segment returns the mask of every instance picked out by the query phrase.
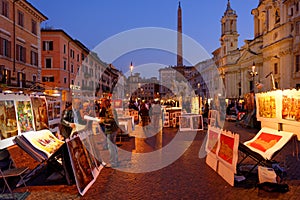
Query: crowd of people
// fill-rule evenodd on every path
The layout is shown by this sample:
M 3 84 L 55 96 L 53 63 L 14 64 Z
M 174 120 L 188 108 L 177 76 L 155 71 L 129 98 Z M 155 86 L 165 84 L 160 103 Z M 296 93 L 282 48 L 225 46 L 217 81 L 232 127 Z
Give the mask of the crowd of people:
M 73 101 L 73 103 L 66 104 L 66 108 L 63 110 L 62 115 L 60 126 L 60 134 L 63 138 L 65 140 L 71 137 L 72 133 L 76 133 L 77 129 L 77 125 L 83 127 L 86 129 L 92 129 L 92 125 L 93 121 L 90 121 L 84 118 L 87 116 L 94 117 L 99 119 L 99 125 L 103 134 L 105 133 L 106 139 L 103 145 L 104 149 L 108 149 L 110 156 L 110 163 L 101 162 L 106 167 L 116 167 L 119 165 L 118 160 L 118 154 L 117 149 L 116 140 L 118 129 L 118 122 L 117 117 L 116 110 L 111 107 L 111 103 L 109 99 L 104 99 L 98 109 L 94 109 L 99 107 L 96 107 L 94 102 L 84 101 L 83 103 L 78 100 Z

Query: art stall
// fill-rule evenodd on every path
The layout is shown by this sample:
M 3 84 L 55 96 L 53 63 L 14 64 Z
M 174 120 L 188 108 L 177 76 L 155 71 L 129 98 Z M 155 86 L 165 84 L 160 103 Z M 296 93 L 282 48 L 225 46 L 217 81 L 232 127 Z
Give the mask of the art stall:
M 270 177 L 277 176 L 276 173 L 283 173 L 284 170 L 274 159 L 287 144 L 296 144 L 298 149 L 298 144 L 295 140 L 293 143 L 289 143 L 292 139 L 299 140 L 300 131 L 300 92 L 297 90 L 277 90 L 268 92 L 256 94 L 255 98 L 257 111 L 256 115 L 262 126 L 258 133 L 251 139 L 242 143 L 239 139 L 238 135 L 218 128 L 216 124 L 218 113 L 212 110 L 209 115 L 209 123 L 207 135 L 206 148 L 207 155 L 206 158 L 206 163 L 229 183 L 230 185 L 235 186 L 235 184 L 248 178 L 248 177 L 254 169 L 258 168 L 259 181 L 265 181 L 267 177 L 262 178 L 264 172 L 268 171 Z M 245 161 L 253 160 L 253 165 L 249 168 L 249 163 L 246 163 L 248 169 L 244 171 Z M 275 178 L 272 182 L 275 184 L 279 184 Z
M 92 137 L 94 135 L 92 130 L 84 129 L 73 134 L 73 137 L 65 142 L 57 138 L 55 134 L 51 130 L 50 126 L 55 124 L 60 123 L 60 114 L 61 116 L 60 102 L 55 100 L 54 98 L 50 99 L 44 96 L 22 94 L 20 93 L 0 93 L 0 149 L 4 149 L 12 147 L 16 145 L 22 149 L 38 163 L 36 167 L 28 172 L 23 179 L 26 182 L 32 179 L 48 165 L 51 169 L 55 169 L 59 172 L 63 171 L 67 184 L 72 184 L 72 177 L 74 177 L 80 194 L 83 195 L 93 183 L 100 172 L 101 168 L 99 164 L 92 155 L 97 155 Z M 64 162 L 60 162 L 69 159 L 71 162 L 72 166 Z M 92 169 L 83 175 L 81 169 L 87 170 Z M 86 157 L 78 155 L 80 153 L 85 155 Z M 88 169 L 86 163 L 90 167 Z

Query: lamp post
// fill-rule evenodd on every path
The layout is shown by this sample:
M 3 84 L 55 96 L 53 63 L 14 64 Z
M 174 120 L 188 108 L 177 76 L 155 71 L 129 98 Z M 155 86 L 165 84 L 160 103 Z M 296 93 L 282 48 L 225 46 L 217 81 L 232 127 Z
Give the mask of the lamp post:
M 130 68 L 130 72 L 129 85 L 130 83 L 129 89 L 129 93 L 130 99 L 131 101 L 132 96 L 131 92 L 132 94 L 132 76 L 133 66 L 132 61 L 129 67 Z
M 197 87 L 198 101 L 198 109 L 199 109 L 198 113 L 201 114 L 201 107 L 200 94 L 200 88 L 201 84 L 199 83 L 197 83 Z
M 249 72 L 252 78 L 252 80 L 251 91 L 249 91 L 254 93 L 254 90 L 255 86 L 254 88 L 255 82 L 254 84 L 255 80 L 255 76 L 258 75 L 258 72 L 255 71 L 256 65 L 255 67 L 255 62 L 253 62 L 253 64 L 251 68 L 251 71 Z

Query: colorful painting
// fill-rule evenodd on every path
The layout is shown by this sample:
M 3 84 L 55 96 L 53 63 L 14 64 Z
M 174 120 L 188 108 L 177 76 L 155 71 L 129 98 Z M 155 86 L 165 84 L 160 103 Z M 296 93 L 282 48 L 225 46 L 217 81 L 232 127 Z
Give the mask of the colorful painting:
M 282 137 L 282 136 L 272 134 L 268 133 L 262 132 L 256 140 L 248 144 L 249 145 L 263 152 L 267 152 L 265 151 L 273 147 Z
M 16 116 L 14 101 L 12 100 L 6 100 L 4 101 L 0 101 L 0 140 L 1 140 L 17 136 L 18 132 Z
M 219 137 L 219 133 L 217 131 L 209 129 L 208 132 L 208 137 L 206 147 L 206 151 L 209 152 L 216 154 L 218 145 Z
M 273 129 L 265 127 L 263 127 L 256 135 L 254 138 L 243 143 L 250 149 L 255 152 L 259 154 L 263 157 L 268 160 L 272 159 L 273 154 L 279 150 L 291 139 L 294 134 L 293 132 L 280 131 Z
M 47 155 L 48 158 L 60 148 L 64 143 L 64 142 L 58 139 L 54 136 L 50 130 L 39 130 L 41 131 L 37 131 L 27 132 L 22 135 L 37 149 L 43 152 Z
M 80 194 L 83 195 L 89 188 L 93 183 L 95 180 L 93 175 L 91 166 L 90 165 L 88 153 L 85 147 L 79 137 L 76 137 L 70 140 L 67 140 L 67 145 L 74 174 L 77 187 Z
M 276 105 L 275 96 L 264 95 L 259 97 L 258 98 L 259 113 L 259 117 L 268 118 L 276 118 Z
M 300 122 L 300 92 L 295 90 L 286 90 L 288 91 L 283 91 L 282 100 L 282 119 L 283 119 Z
M 34 129 L 33 126 L 33 116 L 31 107 L 31 103 L 28 99 L 28 101 L 16 101 L 17 114 L 18 120 L 18 125 L 21 132 L 22 133 L 35 130 Z
M 34 117 L 35 130 L 38 131 L 38 130 L 49 129 L 48 118 L 47 111 L 47 107 L 45 98 L 35 97 L 31 97 L 31 100 Z
M 122 108 L 123 108 L 123 103 L 121 99 L 113 99 L 112 102 L 112 104 L 115 109 Z
M 234 142 L 234 138 L 226 135 L 221 134 L 220 137 L 220 146 L 218 154 L 218 156 L 231 165 L 232 165 L 233 161 L 233 154 Z

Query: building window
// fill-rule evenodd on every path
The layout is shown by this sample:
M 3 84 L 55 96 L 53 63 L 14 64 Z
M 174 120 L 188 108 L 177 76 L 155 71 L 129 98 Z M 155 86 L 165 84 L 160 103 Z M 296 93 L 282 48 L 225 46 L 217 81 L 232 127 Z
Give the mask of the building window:
M 296 22 L 296 34 L 299 35 L 300 35 L 300 21 Z
M 9 84 L 10 84 L 11 71 L 4 68 L 6 67 L 4 65 L 0 65 L 0 83 Z
M 295 62 L 295 70 L 296 72 L 300 72 L 300 55 L 296 55 Z
M 24 13 L 20 11 L 18 11 L 18 25 L 22 26 L 23 28 L 24 26 Z
M 74 67 L 72 63 L 71 66 L 71 73 L 74 73 Z
M 70 57 L 74 59 L 75 56 L 73 55 L 75 54 L 74 51 L 75 50 L 70 49 Z
M 25 64 L 26 60 L 26 48 L 20 45 L 16 45 L 16 60 L 21 61 L 19 62 L 24 62 Z
M 71 80 L 71 84 L 74 85 L 74 80 Z
M 66 85 L 67 81 L 67 78 L 65 76 L 64 78 L 64 82 Z
M 274 63 L 274 74 L 278 74 L 278 63 Z
M 63 51 L 65 55 L 66 53 L 66 45 L 64 43 Z
M 1 5 L 1 14 L 6 17 L 8 18 L 9 16 L 9 6 L 8 1 L 4 0 L 2 0 Z
M 65 59 L 63 62 L 64 70 L 67 70 L 67 61 Z
M 275 13 L 275 23 L 279 23 L 280 21 L 280 14 L 279 10 L 276 10 Z
M 52 68 L 52 59 L 50 58 L 46 58 L 45 61 L 45 67 L 48 68 Z
M 45 76 L 43 77 L 42 78 L 42 82 L 54 82 L 54 76 L 48 76 L 50 77 Z
M 37 81 L 37 77 L 38 76 L 34 75 L 32 77 L 33 82 L 35 83 Z
M 31 51 L 31 65 L 38 66 L 38 53 L 34 51 Z
M 1 38 L 0 39 L 0 55 L 7 57 L 11 57 L 11 42 L 5 39 Z
M 32 21 L 32 22 L 31 25 L 32 23 L 31 30 L 32 28 L 31 32 L 35 35 L 37 35 L 37 22 L 33 20 Z
M 52 51 L 53 49 L 53 41 L 43 41 L 43 50 L 46 51 Z

